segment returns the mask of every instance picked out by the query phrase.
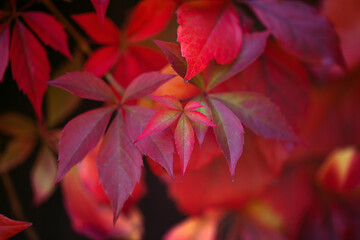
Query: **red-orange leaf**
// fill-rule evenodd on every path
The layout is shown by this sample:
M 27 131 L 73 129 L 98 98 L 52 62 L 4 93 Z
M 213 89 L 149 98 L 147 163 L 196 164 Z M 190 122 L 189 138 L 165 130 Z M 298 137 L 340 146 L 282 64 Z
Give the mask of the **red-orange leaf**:
M 27 25 L 34 31 L 44 44 L 48 45 L 61 53 L 68 58 L 72 58 L 67 44 L 67 36 L 65 32 L 64 27 L 51 15 L 42 12 L 38 12 L 32 11 L 34 12 L 26 12 L 22 14 L 22 18 L 23 17 Z
M 188 118 L 194 122 L 204 125 L 213 126 L 211 127 L 216 127 L 216 125 L 215 125 L 209 120 L 207 116 L 202 113 L 198 111 L 185 111 L 185 113 L 187 117 Z
M 187 118 L 185 114 L 182 114 L 178 122 L 177 127 L 176 126 L 174 137 L 175 135 L 175 142 L 177 150 L 180 160 L 182 170 L 182 174 L 184 174 L 186 170 L 191 154 L 193 150 L 194 142 L 194 132 L 189 120 Z
M 136 140 L 137 141 L 138 141 L 153 134 L 161 131 L 165 129 L 171 125 L 172 123 L 176 121 L 181 114 L 181 112 L 177 110 L 163 110 L 156 113 L 155 113 L 144 130 L 141 134 Z
M 120 52 L 118 46 L 114 45 L 109 45 L 111 46 L 107 46 L 100 48 L 93 52 L 91 56 L 89 57 L 84 66 L 84 71 L 87 71 L 92 73 L 96 75 L 97 76 L 101 77 L 111 69 L 119 58 Z
M 177 11 L 179 27 L 178 30 L 178 40 L 181 44 L 182 55 L 186 58 L 188 65 L 187 73 L 184 79 L 189 80 L 202 71 L 208 64 L 210 60 L 214 59 L 220 64 L 230 64 L 237 56 L 241 48 L 242 37 L 242 33 L 237 14 L 232 4 L 225 1 L 202 0 L 187 2 L 181 5 Z
M 0 69 L 0 82 L 2 82 L 4 73 L 8 63 L 9 57 L 9 49 L 10 33 L 10 29 L 8 24 L 4 24 L 0 25 Z
M 3 240 L 7 239 L 13 236 L 22 231 L 32 225 L 31 224 L 31 223 L 19 221 L 16 221 L 8 218 L 1 214 L 0 215 L 0 239 Z
M 138 42 L 146 39 L 155 35 L 163 30 L 171 19 L 175 6 L 175 2 L 172 0 L 142 0 L 136 7 L 131 17 L 129 22 L 130 24 L 127 30 L 126 34 L 128 39 L 133 42 Z
M 38 117 L 42 119 L 42 105 L 43 97 L 47 87 L 46 83 L 49 79 L 50 67 L 45 50 L 31 32 L 19 21 L 17 21 L 13 30 L 10 51 L 10 58 L 13 77 L 14 77 L 18 85 L 19 89 L 23 91 L 28 97 L 33 105 Z

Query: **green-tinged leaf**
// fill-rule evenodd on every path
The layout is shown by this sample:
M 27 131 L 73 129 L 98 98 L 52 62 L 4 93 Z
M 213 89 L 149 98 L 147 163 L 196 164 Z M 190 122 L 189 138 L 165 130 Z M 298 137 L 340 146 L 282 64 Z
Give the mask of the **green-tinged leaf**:
M 261 94 L 253 92 L 229 92 L 227 93 L 212 94 L 211 96 L 219 100 L 226 106 L 250 129 L 254 132 L 264 137 L 279 140 L 297 141 L 297 138 L 293 130 L 287 122 L 277 106 L 266 97 Z
M 31 184 L 33 192 L 33 201 L 35 205 L 39 205 L 46 201 L 52 194 L 55 189 L 55 182 L 57 169 L 57 165 L 55 156 L 52 152 L 47 146 L 43 145 L 40 150 L 37 156 L 34 166 L 32 167 L 30 175 L 31 179 Z
M 193 151 L 194 141 L 194 132 L 190 122 L 187 118 L 185 114 L 182 114 L 178 122 L 177 126 L 175 130 L 175 142 L 177 150 L 180 160 L 180 162 L 182 170 L 182 174 L 184 175 L 192 152 Z
M 213 98 L 210 98 L 210 105 L 212 113 L 213 121 L 218 127 L 214 129 L 216 139 L 228 163 L 229 169 L 233 180 L 235 176 L 235 166 L 241 155 L 243 150 L 244 138 L 244 130 L 242 125 L 240 121 L 234 113 L 219 101 Z
M 219 84 L 229 79 L 234 76 L 240 72 L 255 61 L 264 51 L 269 32 L 265 32 L 249 34 L 245 34 L 243 40 L 243 44 L 240 52 L 238 56 L 233 63 L 226 65 L 222 65 L 214 63 L 207 69 L 207 73 L 206 77 L 208 82 L 206 89 L 209 90 L 213 88 Z
M 203 114 L 209 119 L 211 120 L 211 111 L 209 106 L 204 96 L 202 95 L 200 95 L 192 99 L 202 105 L 203 107 L 197 109 L 195 110 Z M 208 129 L 208 125 L 204 125 L 196 122 L 193 122 L 192 125 L 196 134 L 200 146 L 201 146 L 204 140 L 205 135 Z

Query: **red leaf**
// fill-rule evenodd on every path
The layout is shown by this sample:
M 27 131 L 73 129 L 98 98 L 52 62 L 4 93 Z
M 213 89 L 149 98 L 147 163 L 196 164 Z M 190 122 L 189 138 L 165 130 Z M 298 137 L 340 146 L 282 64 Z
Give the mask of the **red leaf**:
M 228 163 L 229 169 L 233 180 L 235 176 L 235 167 L 237 162 L 241 155 L 243 150 L 244 138 L 244 130 L 240 121 L 232 111 L 230 110 L 220 102 L 212 98 L 210 101 L 211 108 L 213 120 L 218 127 L 214 129 L 216 139 L 219 144 L 222 151 Z
M 339 45 L 339 39 L 333 27 L 324 16 L 320 15 L 315 8 L 299 1 L 258 0 L 244 1 L 250 6 L 266 27 L 270 30 L 283 46 L 289 52 L 312 64 L 319 64 L 324 65 L 337 64 L 340 66 L 345 66 L 344 60 Z
M 96 11 L 100 21 L 102 25 L 104 25 L 104 21 L 106 13 L 107 8 L 109 3 L 109 0 L 91 0 L 92 3 Z
M 269 33 L 270 32 L 262 32 L 260 33 L 246 34 L 244 35 L 242 47 L 240 53 L 237 57 L 235 61 L 230 65 L 223 65 L 213 64 L 207 68 L 207 78 L 209 78 L 207 87 L 208 91 L 224 81 L 229 79 L 237 74 L 243 70 L 255 61 L 264 51 Z
M 115 223 L 120 213 L 124 203 L 133 191 L 137 182 L 140 180 L 142 163 L 142 157 L 140 153 L 128 137 L 127 130 L 121 115 L 119 111 L 111 124 L 104 138 L 99 151 L 97 161 L 97 166 L 99 178 L 105 192 L 109 198 L 113 210 L 114 216 L 113 222 Z
M 27 95 L 33 105 L 38 117 L 42 119 L 42 105 L 43 97 L 47 87 L 46 83 L 49 79 L 50 66 L 44 49 L 38 41 L 33 35 L 20 21 L 16 21 L 12 35 L 10 51 L 10 58 L 13 77 L 15 78 L 19 88 L 21 90 Z
M 85 31 L 96 43 L 103 44 L 119 44 L 120 38 L 120 33 L 118 29 L 114 23 L 109 19 L 105 17 L 105 21 L 103 25 L 100 23 L 98 18 L 95 13 L 85 13 L 81 14 L 73 15 L 72 17 Z
M 1 55 L 0 62 L 0 82 L 2 82 L 3 78 L 8 62 L 9 58 L 9 54 L 10 30 L 9 25 L 5 23 L 5 24 L 0 25 L 0 57 Z
M 173 155 L 174 151 L 173 138 L 171 131 L 168 129 L 154 134 L 146 138 L 139 141 L 135 144 L 138 149 L 145 155 L 149 156 L 153 160 L 159 163 L 169 174 L 173 179 Z M 130 139 L 134 142 L 145 128 L 148 123 L 155 112 L 147 108 L 142 107 L 138 106 L 132 106 L 130 107 L 125 107 L 126 123 L 128 130 Z
M 171 95 L 164 95 L 162 96 L 152 96 L 153 99 L 161 104 L 166 107 L 170 109 L 175 110 L 182 111 L 183 109 L 182 105 L 179 100 L 175 97 Z
M 1 214 L 0 215 L 0 239 L 2 239 L 4 240 L 9 238 L 24 230 L 32 225 L 32 224 L 27 222 L 17 221 L 10 219 Z
M 97 76 L 102 77 L 106 73 L 114 66 L 120 55 L 119 47 L 111 45 L 104 47 L 100 48 L 93 52 L 86 62 L 84 66 L 84 70 L 90 72 L 91 72 Z
M 159 87 L 169 80 L 175 76 L 173 75 L 163 74 L 159 72 L 153 72 L 143 73 L 133 80 L 126 89 L 123 96 L 122 102 L 126 102 L 127 101 L 144 97 L 152 93 Z
M 289 125 L 277 106 L 267 98 L 261 94 L 250 92 L 230 92 L 228 93 L 223 93 L 210 95 L 221 101 L 226 106 L 250 129 L 261 136 L 278 140 L 282 140 L 297 141 L 297 137 L 292 129 Z
M 237 14 L 232 4 L 228 2 L 205 0 L 193 1 L 182 4 L 177 10 L 179 27 L 178 30 L 178 40 L 181 44 L 182 55 L 186 58 L 188 65 L 187 73 L 184 79 L 189 80 L 202 71 L 208 64 L 210 60 L 214 59 L 220 64 L 230 64 L 237 56 L 241 47 L 242 37 L 242 33 Z
M 193 149 L 194 143 L 194 132 L 189 120 L 187 118 L 184 113 L 182 114 L 179 120 L 174 134 L 176 147 L 180 160 L 181 167 L 183 176 L 185 172 Z
M 157 40 L 153 40 L 157 45 L 165 54 L 175 72 L 183 78 L 185 77 L 187 70 L 187 65 L 186 60 L 181 54 L 181 48 L 179 44 L 178 44 L 167 42 Z
M 156 51 L 150 48 L 138 46 L 130 46 L 123 54 L 119 59 L 115 67 L 113 72 L 114 76 L 119 83 L 124 87 L 128 86 L 131 81 L 139 75 L 146 72 L 159 70 L 163 67 L 168 63 L 166 59 L 163 55 Z
M 143 132 L 137 137 L 136 141 L 140 141 L 140 140 L 165 129 L 178 119 L 181 114 L 181 112 L 177 110 L 164 110 L 156 112 L 147 125 Z
M 37 35 L 43 42 L 44 44 L 48 45 L 61 53 L 65 56 L 70 59 L 71 55 L 67 43 L 67 36 L 63 26 L 51 15 L 41 12 L 37 12 L 34 11 L 30 12 L 26 12 L 22 13 L 22 17 L 23 17 L 26 23 Z
M 193 122 L 192 124 L 194 129 L 200 146 L 201 146 L 204 140 L 204 138 L 208 128 L 208 125 L 198 124 L 200 123 Z M 197 109 L 197 111 L 202 113 L 203 114 L 209 119 L 211 119 L 211 111 L 209 106 L 204 96 L 202 95 L 200 95 L 195 98 L 194 97 L 194 101 L 198 102 L 204 107 Z M 187 107 L 186 105 L 185 108 Z
M 204 108 L 202 107 L 204 106 L 199 103 L 195 101 L 192 100 L 190 101 L 185 105 L 184 110 L 187 111 L 193 110 L 195 109 Z
M 216 127 L 216 125 L 215 125 L 209 120 L 207 116 L 198 111 L 185 111 L 186 116 L 192 121 L 196 123 L 213 127 Z
M 153 36 L 161 32 L 166 26 L 171 19 L 175 6 L 175 2 L 171 0 L 167 1 L 159 0 L 144 0 L 139 3 L 136 7 L 129 21 L 129 26 L 126 33 L 127 39 L 132 42 L 138 42 L 144 40 Z
M 64 89 L 72 93 L 73 94 L 83 98 L 100 101 L 115 101 L 116 97 L 112 89 L 101 79 L 88 72 L 72 72 L 64 75 L 49 82 L 49 86 L 50 85 Z
M 81 161 L 86 155 L 90 151 L 95 147 L 100 140 L 104 133 L 114 109 L 113 107 L 106 107 L 93 110 L 80 115 L 70 121 L 64 128 L 61 135 L 59 145 L 60 143 L 59 154 L 59 166 L 57 175 L 56 182 L 59 182 L 66 173 L 75 165 Z

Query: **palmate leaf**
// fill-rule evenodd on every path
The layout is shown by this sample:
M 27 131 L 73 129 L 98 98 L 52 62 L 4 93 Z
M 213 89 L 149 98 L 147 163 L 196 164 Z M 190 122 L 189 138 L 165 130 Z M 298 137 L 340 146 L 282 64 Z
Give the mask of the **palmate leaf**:
M 178 42 L 180 42 L 182 54 L 186 59 L 188 66 L 187 72 L 184 79 L 189 80 L 202 71 L 213 58 L 220 64 L 229 64 L 237 57 L 241 48 L 242 38 L 242 33 L 237 14 L 232 4 L 226 1 L 200 0 L 202 1 L 191 1 L 181 4 L 177 11 L 179 27 L 178 28 Z
M 210 96 L 219 100 L 226 106 L 250 129 L 254 132 L 266 138 L 270 138 L 280 140 L 297 141 L 297 138 L 295 134 L 280 111 L 278 107 L 267 98 L 261 94 L 253 92 L 230 92 L 226 93 L 213 94 Z
M 45 50 L 34 36 L 20 21 L 16 21 L 12 34 L 10 50 L 10 57 L 12 73 L 20 90 L 22 90 L 28 97 L 33 106 L 38 117 L 42 119 L 42 105 L 43 97 L 47 87 L 46 84 L 50 77 L 50 67 Z
M 16 221 L 8 218 L 1 214 L 0 215 L 0 233 L 1 239 L 7 239 L 13 236 L 31 226 L 32 224 L 28 222 Z
M 212 113 L 213 121 L 218 127 L 214 129 L 216 139 L 228 163 L 230 174 L 234 180 L 235 174 L 235 167 L 237 162 L 241 155 L 243 150 L 244 138 L 244 130 L 242 125 L 240 121 L 234 113 L 219 101 L 213 98 L 210 98 L 210 105 Z
M 161 131 L 139 141 L 135 144 L 138 149 L 145 155 L 149 156 L 153 160 L 159 163 L 169 174 L 172 178 L 174 177 L 173 170 L 173 158 L 174 150 L 173 137 L 170 129 L 166 129 Z M 130 139 L 134 142 L 138 136 L 142 133 L 148 123 L 155 112 L 153 110 L 139 106 L 126 106 L 125 108 L 126 125 L 128 129 Z
M 246 0 L 245 2 L 252 9 L 262 22 L 272 33 L 286 50 L 300 58 L 312 64 L 323 65 L 327 65 L 336 64 L 342 67 L 346 66 L 339 46 L 339 39 L 335 32 L 334 28 L 326 18 L 318 13 L 316 9 L 302 2 L 293 0 L 284 1 L 272 0 Z
M 161 96 L 152 96 L 153 99 L 161 104 L 166 107 L 170 109 L 175 110 L 182 111 L 183 109 L 182 105 L 178 99 L 174 96 L 170 95 L 163 95 Z
M 120 52 L 118 46 L 113 45 L 109 45 L 98 49 L 94 51 L 90 57 L 89 57 L 84 66 L 84 71 L 86 71 L 91 72 L 97 76 L 102 76 L 112 69 L 115 63 L 118 59 L 120 55 Z
M 111 124 L 104 138 L 99 151 L 97 159 L 97 166 L 99 178 L 106 193 L 110 200 L 114 215 L 114 225 L 119 215 L 123 205 L 133 191 L 137 182 L 140 180 L 142 163 L 142 157 L 140 153 L 128 136 L 126 127 L 124 123 L 123 117 L 121 112 L 118 112 Z
M 80 115 L 70 121 L 64 128 L 61 135 L 59 145 L 60 143 L 59 156 L 59 166 L 56 179 L 58 183 L 66 173 L 75 165 L 81 161 L 86 155 L 90 151 L 97 145 L 104 133 L 115 107 L 105 107 L 103 108 L 95 109 Z
M 211 111 L 209 106 L 204 96 L 203 95 L 199 95 L 192 100 L 196 102 L 198 102 L 202 107 L 200 108 L 198 108 L 195 110 L 203 114 L 210 120 L 212 119 L 211 115 Z M 201 146 L 204 140 L 206 133 L 208 129 L 208 125 L 204 125 L 196 122 L 193 122 L 192 125 L 196 134 L 200 146 Z
M 68 58 L 72 58 L 67 44 L 67 36 L 65 32 L 64 27 L 51 15 L 42 12 L 30 11 L 29 12 L 25 12 L 21 15 L 25 21 L 28 26 L 32 29 L 41 40 L 44 44 L 48 45 L 54 49 L 58 51 Z
M 96 11 L 98 16 L 101 23 L 102 24 L 104 24 L 104 21 L 106 13 L 107 8 L 110 0 L 91 0 L 92 3 Z

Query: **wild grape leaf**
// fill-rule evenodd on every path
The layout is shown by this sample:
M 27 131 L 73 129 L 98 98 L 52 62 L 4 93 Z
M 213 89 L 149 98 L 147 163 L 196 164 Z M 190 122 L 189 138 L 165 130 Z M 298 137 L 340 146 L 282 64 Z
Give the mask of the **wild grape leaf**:
M 0 57 L 1 55 L 0 62 L 0 82 L 2 82 L 5 71 L 6 70 L 9 58 L 9 54 L 10 36 L 10 30 L 9 25 L 5 23 L 5 24 L 0 25 Z
M 162 105 L 170 109 L 175 110 L 182 111 L 183 109 L 182 105 L 179 100 L 175 97 L 171 95 L 163 95 L 161 96 L 152 96 L 153 99 L 158 102 Z
M 102 24 L 104 24 L 105 17 L 107 8 L 110 0 L 91 0 L 92 3 L 96 11 L 98 16 L 101 23 Z
M 120 33 L 118 29 L 114 23 L 109 19 L 105 18 L 104 24 L 102 25 L 99 20 L 95 13 L 84 13 L 80 14 L 72 15 L 72 17 L 81 27 L 96 43 L 101 44 L 119 44 L 120 38 Z
M 211 111 L 209 106 L 204 96 L 202 95 L 200 95 L 192 99 L 202 105 L 203 107 L 196 110 L 197 111 L 205 115 L 208 119 L 212 119 L 211 115 Z M 206 133 L 208 129 L 208 125 L 205 125 L 194 122 L 192 124 L 198 140 L 200 146 L 201 146 L 204 140 Z
M 208 79 L 207 90 L 209 90 L 228 79 L 234 76 L 243 70 L 255 61 L 264 51 L 269 33 L 270 32 L 266 32 L 247 34 L 244 35 L 243 40 L 241 51 L 235 60 L 232 64 L 228 65 L 211 64 L 207 69 L 206 74 Z
M 214 128 L 216 139 L 228 163 L 230 174 L 234 180 L 235 174 L 235 166 L 241 155 L 243 150 L 244 138 L 244 130 L 240 121 L 234 113 L 220 102 L 212 97 L 210 100 L 210 106 L 214 123 L 219 127 Z
M 139 151 L 128 137 L 127 130 L 121 115 L 121 112 L 118 112 L 115 118 L 112 122 L 104 138 L 99 151 L 97 161 L 97 166 L 99 178 L 105 192 L 109 198 L 113 210 L 114 220 L 113 218 L 114 225 L 120 213 L 124 203 L 133 191 L 137 182 L 140 180 L 142 163 L 142 157 Z
M 175 139 L 175 142 L 178 154 L 180 158 L 180 162 L 183 176 L 185 172 L 193 149 L 194 143 L 194 131 L 189 120 L 187 118 L 185 114 L 183 113 L 180 118 L 177 124 L 174 135 Z
M 33 30 L 44 44 L 48 45 L 61 53 L 65 56 L 70 59 L 71 55 L 67 43 L 67 36 L 63 26 L 51 15 L 42 12 L 28 11 L 30 12 L 25 12 L 21 15 L 25 21 L 28 26 Z
M 182 54 L 186 59 L 188 66 L 187 72 L 184 79 L 189 80 L 202 71 L 213 58 L 220 64 L 229 64 L 237 57 L 241 48 L 242 38 L 242 33 L 237 14 L 232 4 L 225 1 L 220 1 L 202 0 L 200 1 L 192 1 L 184 3 L 179 7 L 177 11 L 179 27 L 178 28 L 178 42 L 180 42 Z
M 167 128 L 179 118 L 181 114 L 181 112 L 177 110 L 162 110 L 155 113 L 142 133 L 137 137 L 136 141 L 140 141 L 140 140 L 158 132 L 159 132 Z
M 309 86 L 309 76 L 303 65 L 296 59 L 285 52 L 277 45 L 273 42 L 269 41 L 264 54 L 256 61 L 233 79 L 229 80 L 220 86 L 226 85 L 228 87 L 222 91 L 227 90 L 255 91 L 263 94 L 270 98 L 280 109 L 292 127 L 299 129 L 304 125 L 303 121 L 309 106 L 310 97 Z
M 66 74 L 51 81 L 49 84 L 66 90 L 79 97 L 93 100 L 102 101 L 115 101 L 116 97 L 112 89 L 101 79 L 95 76 L 91 73 L 85 72 L 72 72 Z
M 139 141 L 135 144 L 138 149 L 145 155 L 149 156 L 153 160 L 159 163 L 169 174 L 173 179 L 173 156 L 174 152 L 173 137 L 170 129 L 166 129 L 161 131 Z M 134 142 L 136 139 L 143 131 L 153 115 L 156 112 L 150 109 L 138 106 L 132 106 L 130 107 L 125 107 L 126 126 L 127 124 L 130 139 Z
M 219 100 L 226 106 L 250 129 L 261 136 L 278 140 L 296 141 L 297 137 L 289 125 L 277 106 L 266 97 L 261 94 L 253 92 L 229 92 L 227 93 L 212 94 L 211 96 Z
M 61 135 L 59 145 L 60 143 L 59 156 L 59 166 L 56 179 L 58 183 L 66 173 L 75 165 L 81 161 L 86 155 L 90 151 L 97 145 L 104 133 L 115 107 L 105 107 L 103 108 L 95 109 L 80 115 L 70 121 L 64 128 Z
M 33 106 L 38 117 L 42 119 L 42 105 L 43 97 L 47 87 L 46 83 L 49 79 L 50 67 L 45 50 L 34 36 L 20 21 L 16 21 L 15 25 L 13 29 L 10 50 L 10 57 L 12 73 L 18 85 L 19 89 L 23 91 L 28 97 Z
M 139 75 L 146 72 L 159 70 L 164 67 L 168 63 L 166 59 L 163 55 L 156 51 L 150 48 L 137 45 L 130 45 L 127 50 L 123 52 L 122 56 L 120 57 L 115 65 L 113 70 L 113 74 L 117 81 L 123 86 L 128 86 L 131 81 Z
M 126 102 L 127 101 L 144 97 L 150 94 L 156 90 L 156 89 L 169 80 L 175 76 L 173 75 L 169 75 L 154 71 L 154 72 L 143 73 L 133 80 L 126 89 L 123 96 L 122 102 Z
M 32 225 L 31 223 L 13 220 L 8 218 L 1 214 L 0 215 L 0 235 L 3 240 L 7 239 L 11 237 L 24 230 Z
M 55 182 L 57 169 L 57 165 L 55 156 L 47 146 L 43 145 L 40 150 L 38 154 L 35 162 L 32 168 L 30 173 L 31 185 L 33 192 L 33 200 L 34 204 L 38 206 L 47 200 L 55 190 Z
M 106 46 L 98 49 L 93 52 L 86 62 L 84 66 L 84 71 L 87 71 L 92 73 L 97 76 L 101 77 L 102 76 L 112 69 L 112 68 L 120 56 L 120 52 L 118 46 L 110 45 L 111 46 Z
M 147 39 L 161 32 L 166 26 L 171 19 L 173 12 L 175 8 L 175 1 L 151 0 L 142 0 L 136 7 L 129 20 L 129 25 L 126 31 L 126 36 L 129 41 L 134 42 L 139 42 L 143 40 Z
M 187 64 L 186 60 L 181 54 L 181 48 L 179 44 L 171 43 L 158 40 L 154 40 L 154 41 L 157 45 L 165 54 L 175 72 L 183 78 L 185 77 L 187 70 Z
M 263 23 L 273 34 L 287 51 L 310 63 L 320 65 L 327 65 L 336 64 L 340 66 L 345 66 L 344 60 L 339 45 L 339 39 L 333 27 L 324 16 L 320 15 L 316 9 L 302 2 L 292 0 L 288 1 L 268 0 L 246 0 L 246 2 Z

